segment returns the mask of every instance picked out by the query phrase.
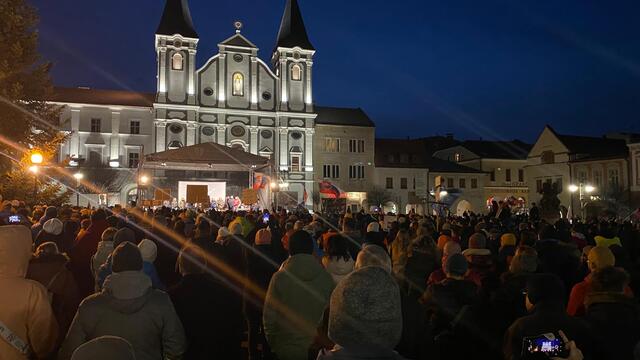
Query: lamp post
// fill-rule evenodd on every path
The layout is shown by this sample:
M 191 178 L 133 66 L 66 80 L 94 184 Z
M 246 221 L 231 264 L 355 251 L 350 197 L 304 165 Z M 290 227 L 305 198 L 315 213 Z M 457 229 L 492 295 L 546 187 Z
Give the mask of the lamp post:
M 82 173 L 78 172 L 79 173 L 75 173 L 73 176 L 76 180 L 76 206 L 79 207 L 79 198 L 80 182 L 83 178 L 84 176 Z
M 37 202 L 37 187 L 39 167 L 43 162 L 43 155 L 39 151 L 35 151 L 30 155 L 30 160 L 32 165 L 29 167 L 29 171 L 31 171 L 34 175 L 34 192 L 33 190 L 34 206 Z
M 136 200 L 137 206 L 141 207 L 142 205 L 141 199 L 142 197 L 143 191 L 142 187 L 147 185 L 149 181 L 149 177 L 146 175 L 141 175 L 138 177 L 137 196 Z
M 573 205 L 573 195 L 578 191 L 580 206 L 580 215 L 584 220 L 584 209 L 586 205 L 585 194 L 589 194 L 595 191 L 595 187 L 588 184 L 580 183 L 577 185 L 571 183 L 568 188 L 572 195 L 572 207 Z

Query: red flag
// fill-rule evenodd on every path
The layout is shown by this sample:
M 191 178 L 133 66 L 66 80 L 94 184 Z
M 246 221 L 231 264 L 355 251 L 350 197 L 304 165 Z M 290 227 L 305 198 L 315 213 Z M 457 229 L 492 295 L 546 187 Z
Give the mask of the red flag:
M 308 194 L 306 188 L 305 189 L 303 195 L 303 203 L 306 203 L 308 199 Z

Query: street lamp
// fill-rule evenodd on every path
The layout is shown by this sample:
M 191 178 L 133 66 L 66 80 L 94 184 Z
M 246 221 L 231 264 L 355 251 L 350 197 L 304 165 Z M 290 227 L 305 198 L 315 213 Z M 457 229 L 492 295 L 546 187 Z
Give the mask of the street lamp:
M 32 152 L 30 159 L 32 164 L 37 165 L 42 164 L 43 160 L 43 155 L 39 152 L 34 152 L 33 154 Z
M 30 157 L 31 165 L 28 170 L 34 174 L 34 189 L 33 193 L 34 201 L 34 206 L 37 202 L 37 183 L 38 179 L 39 165 L 42 164 L 44 159 L 42 154 L 38 151 L 34 151 Z
M 571 193 L 572 197 L 571 205 L 573 205 L 573 194 L 577 192 L 579 193 L 580 208 L 581 212 L 581 215 L 584 219 L 584 209 L 586 205 L 586 202 L 584 198 L 584 193 L 590 194 L 596 190 L 594 186 L 586 184 L 580 183 L 578 185 L 570 184 L 568 188 Z
M 79 173 L 75 173 L 73 176 L 76 180 L 76 206 L 80 207 L 79 206 L 79 192 L 80 182 L 84 177 L 83 173 L 77 172 Z

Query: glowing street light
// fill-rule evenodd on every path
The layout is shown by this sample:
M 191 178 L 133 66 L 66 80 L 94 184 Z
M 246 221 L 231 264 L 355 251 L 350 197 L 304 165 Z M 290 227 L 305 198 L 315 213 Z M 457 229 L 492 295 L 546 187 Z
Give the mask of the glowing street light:
M 149 177 L 145 175 L 141 175 L 143 176 L 140 176 L 139 180 L 141 185 L 146 185 L 149 181 Z
M 446 190 L 442 190 L 441 192 L 440 190 L 440 194 L 439 192 L 440 197 L 444 197 L 448 195 L 448 192 Z
M 572 184 L 568 186 L 568 188 L 571 193 L 574 193 L 578 191 L 579 190 L 579 186 Z
M 585 190 L 587 193 L 591 193 L 595 191 L 595 187 L 591 185 L 587 185 L 585 186 Z
M 76 173 L 72 176 L 78 181 L 79 181 L 83 179 L 84 177 L 83 173 Z
M 37 165 L 42 164 L 43 162 L 43 157 L 42 153 L 38 152 L 33 152 L 31 155 L 30 159 L 32 164 Z
M 84 174 L 79 172 L 75 173 L 74 172 L 73 176 L 76 180 L 76 206 L 80 207 L 79 206 L 79 193 L 80 181 L 84 178 Z
M 33 173 L 33 174 L 37 174 L 39 170 L 39 167 L 37 165 L 33 165 L 29 167 L 29 171 Z

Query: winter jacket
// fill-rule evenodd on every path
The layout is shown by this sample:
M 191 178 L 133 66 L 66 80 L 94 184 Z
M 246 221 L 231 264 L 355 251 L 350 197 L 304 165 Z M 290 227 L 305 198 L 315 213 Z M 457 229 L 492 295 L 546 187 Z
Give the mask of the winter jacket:
M 244 301 L 245 311 L 247 318 L 252 319 L 257 318 L 260 322 L 262 319 L 262 312 L 265 300 L 265 296 L 269 286 L 272 277 L 280 265 L 278 262 L 276 254 L 271 245 L 253 245 L 254 251 L 247 252 L 247 274 L 248 280 L 247 284 L 251 284 L 257 288 L 255 292 L 250 289 L 245 289 L 244 294 Z
M 315 335 L 317 326 L 327 305 L 335 284 L 333 280 L 313 255 L 305 254 L 297 254 L 289 258 L 274 275 L 271 281 L 267 293 L 263 313 L 264 332 L 273 352 L 278 356 L 279 360 L 295 360 L 304 359 L 308 356 L 307 351 L 312 342 Z
M 27 278 L 37 281 L 44 286 L 47 290 L 54 314 L 59 325 L 60 343 L 69 328 L 81 299 L 78 293 L 78 289 L 73 275 L 68 268 L 69 259 L 63 254 L 47 256 L 31 259 L 27 274 Z
M 143 262 L 143 268 L 142 272 L 148 276 L 152 283 L 152 288 L 160 290 L 166 290 L 165 286 L 160 279 L 157 272 L 155 265 L 152 263 L 147 262 Z M 107 259 L 104 263 L 99 269 L 98 274 L 96 280 L 96 291 L 99 292 L 103 288 L 105 280 L 112 274 L 112 258 L 110 254 Z
M 109 225 L 103 220 L 96 220 L 90 225 L 86 232 L 79 234 L 73 247 L 69 253 L 71 260 L 71 269 L 77 282 L 81 296 L 85 297 L 93 293 L 95 288 L 94 279 L 91 269 L 91 258 L 96 252 L 102 234 Z
M 591 274 L 588 274 L 583 281 L 573 286 L 570 294 L 568 303 L 567 307 L 567 311 L 568 315 L 573 316 L 583 316 L 585 313 L 585 300 L 587 296 L 591 291 Z M 624 290 L 625 295 L 631 298 L 634 296 L 633 292 L 629 286 L 626 286 Z
M 0 321 L 6 325 L 14 334 L 29 344 L 32 350 L 39 358 L 43 358 L 54 350 L 58 334 L 58 327 L 48 299 L 47 292 L 43 285 L 36 281 L 25 279 L 31 255 L 32 242 L 30 229 L 21 225 L 0 226 Z M 24 360 L 27 358 L 3 339 L 0 339 L 0 359 L 7 360 Z
M 427 309 L 427 317 L 430 319 L 435 335 L 446 329 L 462 308 L 466 305 L 470 305 L 476 302 L 478 291 L 476 284 L 467 280 L 455 280 L 449 278 L 438 284 L 431 285 L 426 291 L 421 300 Z
M 97 248 L 96 252 L 93 256 L 91 260 L 91 267 L 94 274 L 94 279 L 98 280 L 98 275 L 100 268 L 107 260 L 107 259 L 114 249 L 114 245 L 113 241 L 100 241 Z
M 336 284 L 354 270 L 355 263 L 354 261 L 350 256 L 346 262 L 343 257 L 332 257 L 326 256 L 322 258 L 322 264 L 333 279 Z
M 563 311 L 562 304 L 546 304 L 540 303 L 535 306 L 530 315 L 518 319 L 510 326 L 505 335 L 503 349 L 504 355 L 506 360 L 517 360 L 521 359 L 523 338 L 538 336 L 547 333 L 557 333 L 561 329 L 569 339 L 575 341 L 578 348 L 587 356 L 592 353 L 593 349 L 592 342 L 592 334 L 586 322 L 581 319 L 570 317 Z
M 215 280 L 208 274 L 185 275 L 181 280 L 169 293 L 178 315 L 184 327 L 188 344 L 188 349 L 184 356 L 184 360 L 199 359 L 239 359 L 243 332 L 243 320 L 241 304 L 232 290 L 224 284 Z
M 70 359 L 71 355 L 76 348 L 88 341 L 104 335 L 119 336 L 126 340 L 133 346 L 137 360 L 158 360 L 179 358 L 186 351 L 186 342 L 183 328 L 169 297 L 166 293 L 151 288 L 151 280 L 141 272 L 135 271 L 125 271 L 110 275 L 105 282 L 102 292 L 86 298 L 81 304 L 70 328 L 59 354 L 59 359 L 64 360 Z
M 593 292 L 587 295 L 585 303 L 587 308 L 585 319 L 596 333 L 595 337 L 598 355 L 603 359 L 634 360 L 634 349 L 636 345 L 640 340 L 640 308 L 635 300 L 621 293 Z
M 424 238 L 414 241 L 409 250 L 409 254 L 404 271 L 404 278 L 408 285 L 409 289 L 416 291 L 420 294 L 424 292 L 426 282 L 432 271 L 436 269 L 438 263 L 435 243 L 429 238 Z

